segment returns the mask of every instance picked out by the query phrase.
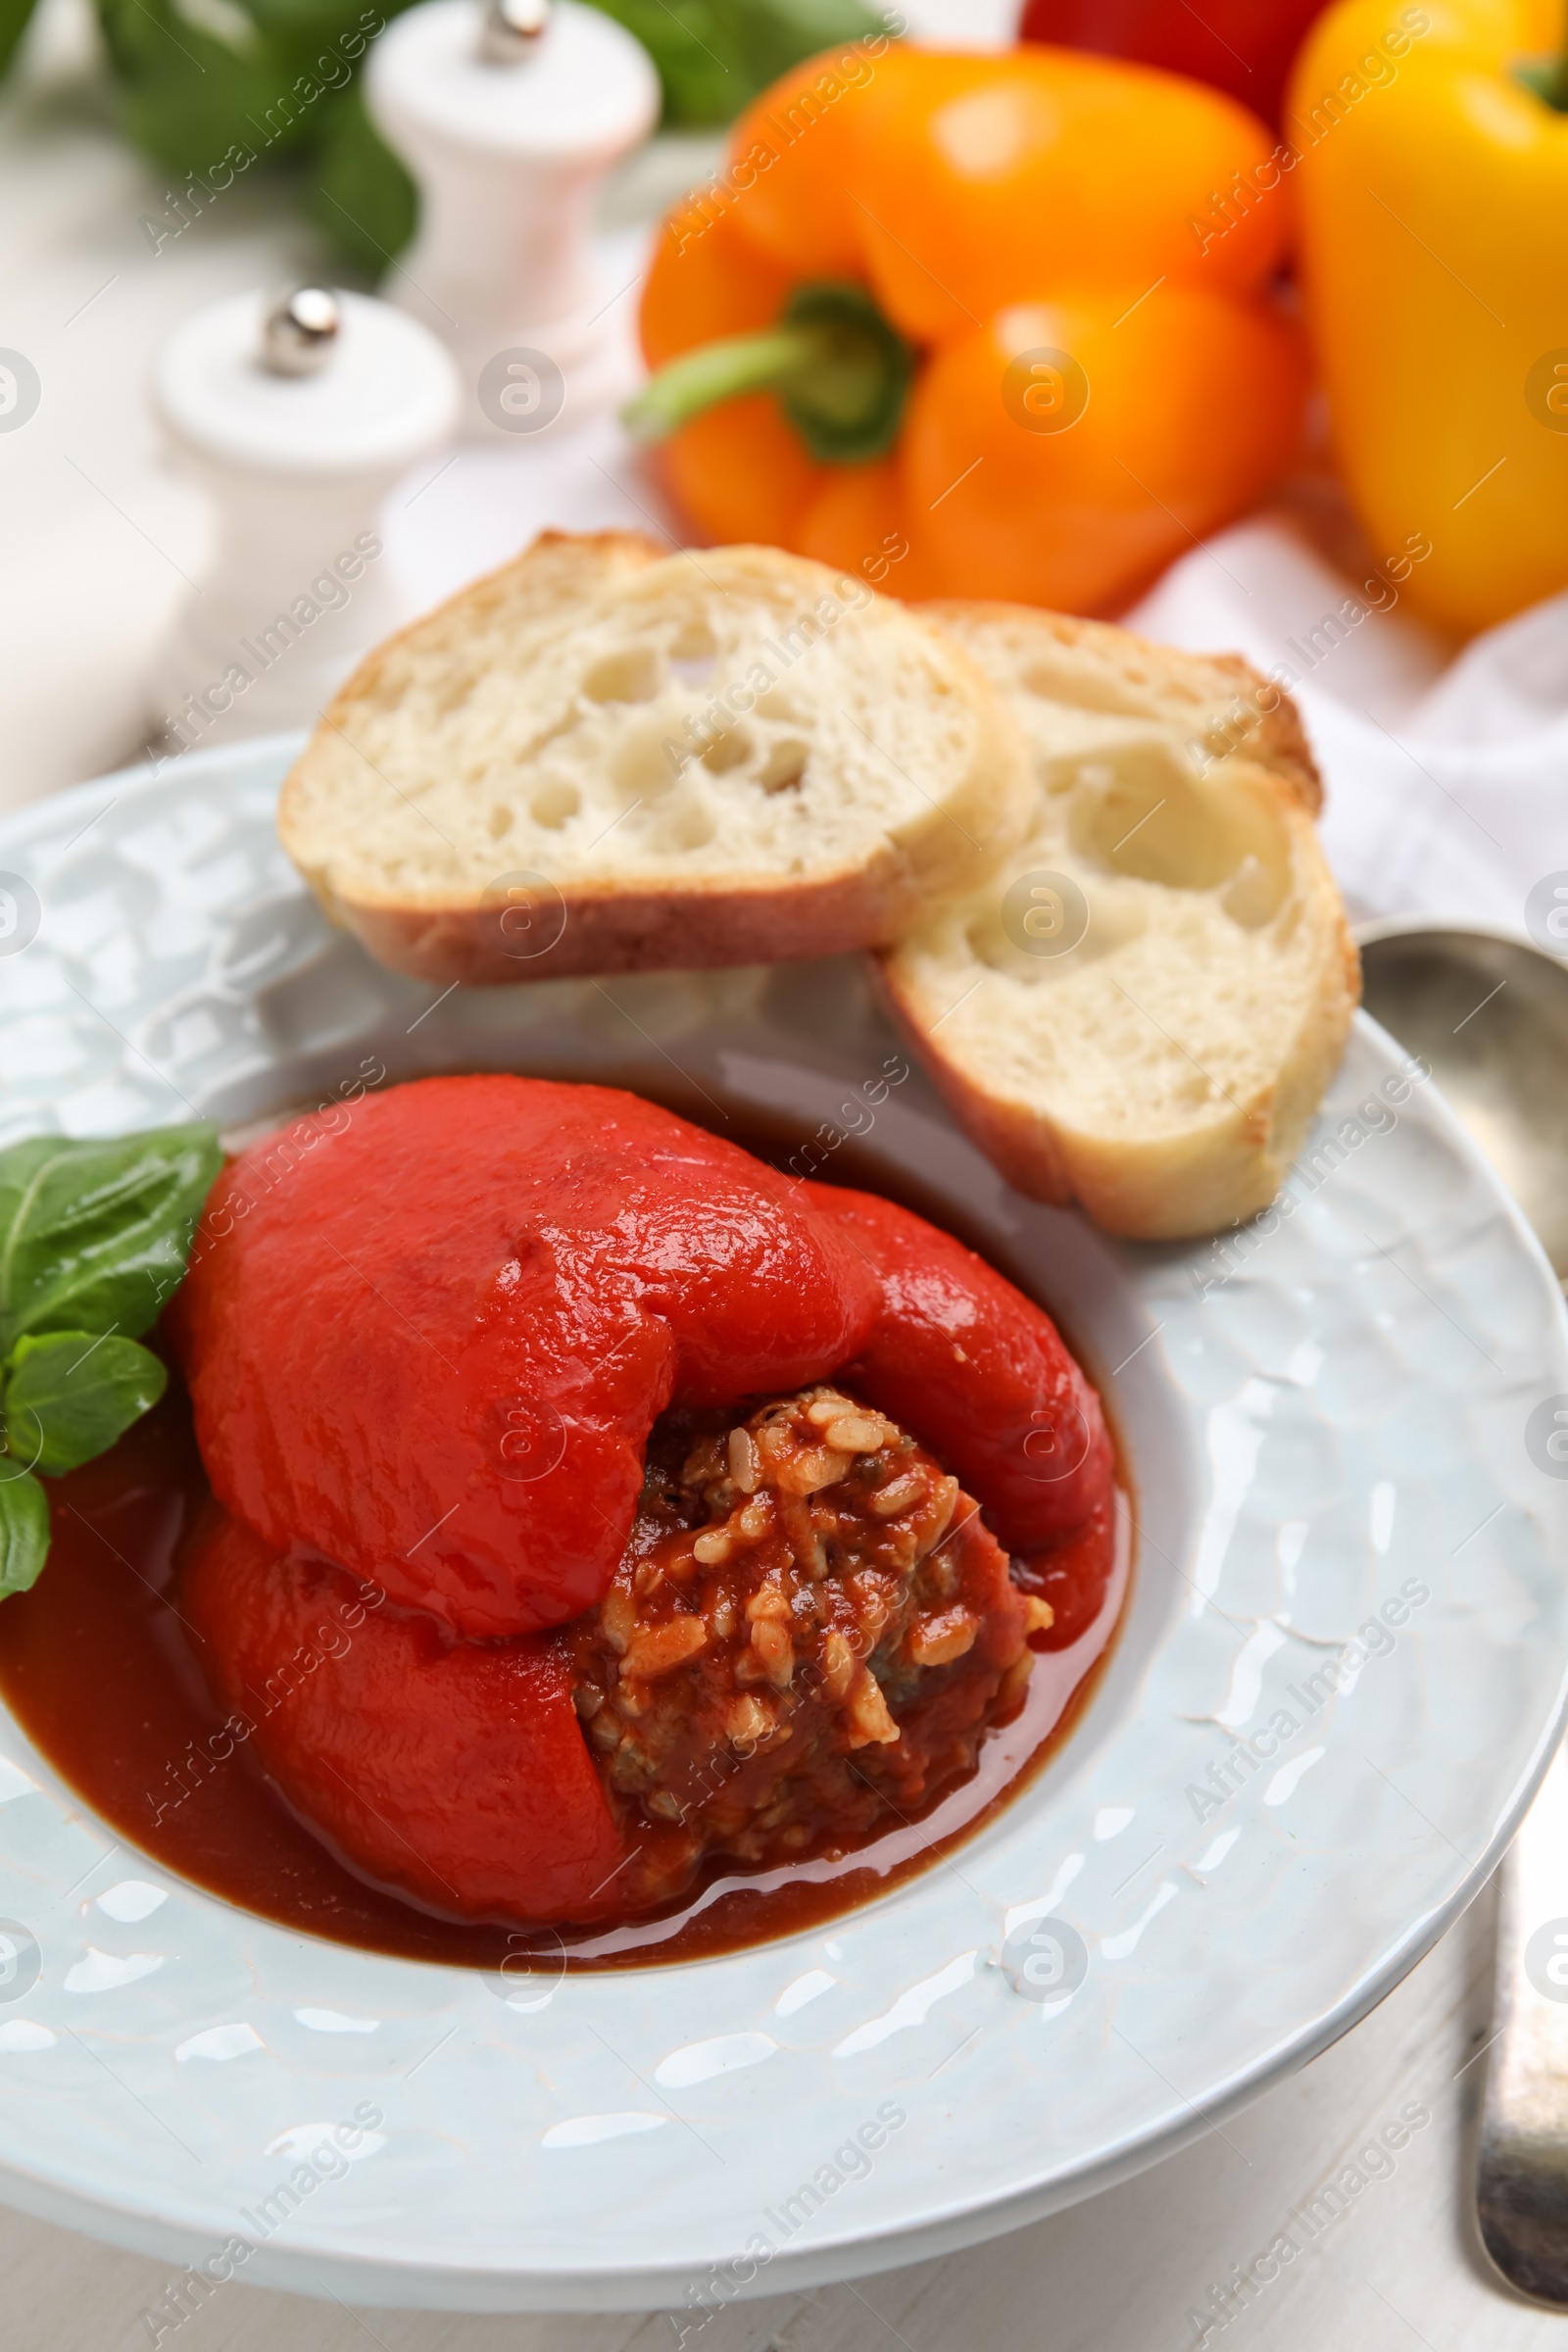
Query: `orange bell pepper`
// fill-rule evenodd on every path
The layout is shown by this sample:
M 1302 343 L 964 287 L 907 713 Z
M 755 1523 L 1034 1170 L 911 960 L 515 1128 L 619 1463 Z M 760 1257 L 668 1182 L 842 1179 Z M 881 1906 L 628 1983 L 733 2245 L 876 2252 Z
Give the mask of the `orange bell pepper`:
M 1267 289 L 1288 238 L 1287 189 L 1264 125 L 1220 93 L 1154 70 L 1044 47 L 998 55 L 952 55 L 887 46 L 877 36 L 841 55 L 819 57 L 778 81 L 735 125 L 723 172 L 668 215 L 644 288 L 640 328 L 653 378 L 626 414 L 632 431 L 662 447 L 666 482 L 699 530 L 712 539 L 769 541 L 875 578 L 902 595 L 989 596 L 1094 612 L 1117 609 L 1171 559 L 1250 504 L 1295 450 L 1304 388 L 1302 346 Z M 1216 204 L 1234 224 L 1213 234 Z

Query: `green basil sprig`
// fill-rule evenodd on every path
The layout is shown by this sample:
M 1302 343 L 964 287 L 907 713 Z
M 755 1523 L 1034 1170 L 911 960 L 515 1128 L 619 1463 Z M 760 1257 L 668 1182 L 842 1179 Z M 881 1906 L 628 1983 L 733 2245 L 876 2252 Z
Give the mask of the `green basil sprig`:
M 216 1128 L 203 1122 L 104 1141 L 37 1137 L 0 1152 L 0 1598 L 33 1585 L 48 1555 L 50 1511 L 41 1478 L 61 1475 L 105 1450 L 162 1396 L 168 1375 L 157 1356 L 136 1344 L 183 1277 L 197 1218 L 222 1162 Z

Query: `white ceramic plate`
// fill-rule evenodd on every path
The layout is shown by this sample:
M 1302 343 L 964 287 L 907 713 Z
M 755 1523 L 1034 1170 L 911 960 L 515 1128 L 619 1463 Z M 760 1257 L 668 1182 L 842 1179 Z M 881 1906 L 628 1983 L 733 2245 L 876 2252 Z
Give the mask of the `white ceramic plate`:
M 1489 1873 L 1542 1773 L 1564 1715 L 1568 1487 L 1526 1438 L 1532 1412 L 1568 1390 L 1568 1332 L 1556 1284 L 1521 1220 L 1429 1084 L 1388 1110 L 1398 1049 L 1363 1019 L 1318 1125 L 1295 1211 L 1245 1233 L 1228 1281 L 1211 1246 L 1133 1250 L 1010 1193 L 913 1075 L 878 1106 L 866 1148 L 970 1218 L 1064 1316 L 1111 1386 L 1138 1485 L 1142 1539 L 1124 1631 L 1084 1720 L 1041 1779 L 949 1862 L 830 1928 L 715 1961 L 501 1994 L 483 1976 L 315 1942 L 217 1902 L 111 1840 L 9 1722 L 0 1718 L 0 1908 L 36 1938 L 42 1971 L 22 1997 L 0 1998 L 2 2192 L 24 2208 L 183 2262 L 243 2239 L 245 2278 L 360 2302 L 478 2310 L 679 2306 L 808 2285 L 967 2244 L 1090 2194 L 1200 2133 L 1351 2025 L 1414 1963 Z M 382 973 L 326 927 L 273 843 L 271 805 L 290 746 L 272 741 L 86 787 L 31 808 L 0 829 L 0 862 L 39 894 L 38 937 L 0 960 L 0 1141 L 48 1128 L 106 1133 L 202 1110 L 233 1123 L 336 1087 L 369 1059 L 397 1076 L 473 1065 L 688 1081 L 815 1129 L 858 1101 L 893 1048 L 851 964 L 435 995 Z M 376 2113 L 345 2161 L 331 2133 Z

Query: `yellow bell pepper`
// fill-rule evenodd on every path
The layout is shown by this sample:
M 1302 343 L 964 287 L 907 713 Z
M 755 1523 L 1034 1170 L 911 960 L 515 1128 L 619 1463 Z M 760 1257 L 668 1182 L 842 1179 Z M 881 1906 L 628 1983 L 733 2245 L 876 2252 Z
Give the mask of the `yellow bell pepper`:
M 1411 603 L 1445 627 L 1470 633 L 1568 586 L 1568 67 L 1560 1 L 1543 0 L 1342 0 L 1318 21 L 1297 63 L 1285 129 L 1295 148 L 1302 273 L 1309 319 L 1344 478 L 1379 558 L 1396 560 L 1430 542 L 1405 580 Z

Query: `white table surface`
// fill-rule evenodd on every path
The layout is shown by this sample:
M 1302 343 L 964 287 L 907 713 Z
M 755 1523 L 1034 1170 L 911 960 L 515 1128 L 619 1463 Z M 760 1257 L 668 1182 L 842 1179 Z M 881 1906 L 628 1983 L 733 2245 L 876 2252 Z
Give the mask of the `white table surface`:
M 686 2340 L 702 2352 L 967 2352 L 970 2345 L 1050 2345 L 1052 2352 L 1143 2352 L 1226 2339 L 1264 2352 L 1401 2352 L 1402 2347 L 1528 2352 L 1568 2341 L 1568 2323 L 1500 2292 L 1476 2247 L 1470 2210 L 1474 2126 L 1490 2022 L 1493 1901 L 1490 1890 L 1395 1994 L 1327 2055 L 1182 2155 L 1088 2204 L 964 2255 L 815 2293 L 730 2307 Z M 81 0 L 49 0 L 22 76 L 0 100 L 0 343 L 27 351 L 51 389 L 49 405 L 26 430 L 0 439 L 0 808 L 131 757 L 144 732 L 139 678 L 202 552 L 204 517 L 189 489 L 163 469 L 140 391 L 150 351 L 176 320 L 222 292 L 324 266 L 313 233 L 274 187 L 236 187 L 213 216 L 155 257 L 138 223 L 164 193 L 150 167 L 117 138 Z M 425 602 L 508 553 L 540 522 L 638 523 L 658 503 L 609 425 L 578 438 L 565 476 L 532 451 L 469 452 L 438 481 L 434 466 L 387 503 L 388 547 Z M 180 2352 L 343 2352 L 374 2342 L 394 2352 L 679 2352 L 669 2316 L 479 2320 L 349 2309 L 232 2283 L 176 2330 Z M 164 2299 L 169 2269 L 0 2209 L 0 2339 L 8 2352 L 109 2352 L 156 2341 L 144 2313 Z M 1264 2290 L 1202 2337 L 1211 2291 L 1267 2248 L 1295 2207 L 1410 2100 L 1431 2113 L 1396 2164 Z M 926 0 L 921 24 L 979 42 L 1000 24 L 1006 0 Z

